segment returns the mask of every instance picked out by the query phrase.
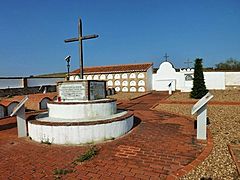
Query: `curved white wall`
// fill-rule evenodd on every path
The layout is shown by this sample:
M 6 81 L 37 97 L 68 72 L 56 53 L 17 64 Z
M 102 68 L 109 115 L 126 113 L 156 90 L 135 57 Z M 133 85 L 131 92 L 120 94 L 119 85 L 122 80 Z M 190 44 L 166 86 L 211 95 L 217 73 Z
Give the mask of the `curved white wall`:
M 131 116 L 127 118 L 122 120 L 104 124 L 99 124 L 83 126 L 79 125 L 79 126 L 75 125 L 71 126 L 61 126 L 41 125 L 28 122 L 29 135 L 34 141 L 41 142 L 45 142 L 47 141 L 54 144 L 81 144 L 97 142 L 115 138 L 119 137 L 127 133 L 133 126 L 133 116 Z
M 116 101 L 112 101 L 114 102 L 94 103 L 84 103 L 68 104 L 60 103 L 62 104 L 48 103 L 49 113 L 49 117 L 57 118 L 62 119 L 69 119 L 67 120 L 76 119 L 89 119 L 99 117 L 104 117 L 109 116 L 116 113 Z

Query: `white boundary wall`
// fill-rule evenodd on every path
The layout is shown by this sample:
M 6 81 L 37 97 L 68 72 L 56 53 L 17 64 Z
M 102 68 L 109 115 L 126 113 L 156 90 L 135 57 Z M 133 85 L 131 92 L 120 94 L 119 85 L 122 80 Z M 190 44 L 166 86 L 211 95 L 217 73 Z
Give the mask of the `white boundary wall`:
M 65 79 L 63 78 L 34 78 L 28 77 L 30 78 L 26 78 L 27 82 L 27 87 L 45 86 L 48 85 L 56 85 L 58 81 L 62 81 Z M 24 88 L 24 78 L 19 77 L 13 78 L 9 78 L 5 77 L 1 78 L 0 76 L 0 89 L 15 88 Z
M 62 81 L 65 79 L 63 78 L 28 78 L 27 81 L 28 87 L 44 86 L 45 85 L 56 85 L 58 81 Z
M 19 78 L 0 78 L 0 89 L 15 88 L 23 88 L 23 79 Z
M 178 90 L 182 91 L 183 92 L 189 92 L 193 86 L 193 80 L 188 80 L 187 81 L 186 76 L 193 76 L 194 70 L 190 69 L 184 70 L 179 71 L 181 72 L 176 72 L 176 71 L 173 66 L 170 62 L 163 62 L 160 66 L 156 74 L 153 74 L 153 80 L 152 82 L 153 86 L 153 90 L 160 91 L 167 91 L 168 89 L 168 85 L 172 80 L 173 84 L 173 91 Z M 240 86 L 240 72 L 204 72 L 205 83 L 207 88 L 211 90 L 215 89 L 220 90 L 224 90 L 226 85 L 227 86 Z
M 225 85 L 228 86 L 240 86 L 240 72 L 225 72 Z
M 209 89 L 214 89 L 218 90 L 225 89 L 225 73 L 223 72 L 204 72 L 205 83 L 208 90 Z

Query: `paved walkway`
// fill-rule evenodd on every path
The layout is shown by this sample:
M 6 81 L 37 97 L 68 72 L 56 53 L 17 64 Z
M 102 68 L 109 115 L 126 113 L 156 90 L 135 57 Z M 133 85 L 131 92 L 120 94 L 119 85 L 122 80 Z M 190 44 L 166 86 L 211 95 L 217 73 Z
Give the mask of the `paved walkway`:
M 177 175 L 183 168 L 187 171 L 191 169 L 188 164 L 194 161 L 197 164 L 195 159 L 203 155 L 200 153 L 205 149 L 206 144 L 196 140 L 196 130 L 193 129 L 193 123 L 185 118 L 163 112 L 151 111 L 151 107 L 166 97 L 166 94 L 156 93 L 154 94 L 149 94 L 140 98 L 120 104 L 120 106 L 134 111 L 136 119 L 136 125 L 130 133 L 118 139 L 104 143 L 98 144 L 99 152 L 97 156 L 90 160 L 78 165 L 73 165 L 72 162 L 79 156 L 88 149 L 90 145 L 86 146 L 67 146 L 40 144 L 32 141 L 27 138 L 17 138 L 16 126 L 14 126 L 15 118 L 10 118 L 0 121 L 0 179 L 55 179 L 54 170 L 57 169 L 73 170 L 73 172 L 61 176 L 62 179 L 132 179 L 165 179 L 175 176 L 169 176 L 172 174 Z M 203 159 L 200 159 L 198 163 Z

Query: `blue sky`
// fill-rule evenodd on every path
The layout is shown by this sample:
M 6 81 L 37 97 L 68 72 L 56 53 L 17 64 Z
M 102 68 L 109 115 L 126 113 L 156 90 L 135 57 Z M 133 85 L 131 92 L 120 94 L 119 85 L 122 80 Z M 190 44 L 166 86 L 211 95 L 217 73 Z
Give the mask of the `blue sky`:
M 161 0 L 92 0 L 26 0 L 22 1 L 16 0 L 2 1 L 0 7 L 0 76 L 25 76 L 66 71 L 66 63 L 64 59 L 67 55 L 71 55 L 71 70 L 78 69 L 79 65 L 78 42 L 65 44 L 64 39 L 75 37 L 77 36 L 77 25 L 78 17 L 82 18 L 84 35 L 91 34 L 98 34 L 100 38 L 84 41 L 84 66 L 92 66 L 133 63 L 152 62 L 156 68 L 164 60 L 163 56 L 167 52 L 172 63 L 178 68 L 186 66 L 184 63 L 187 59 L 193 60 L 197 57 L 203 58 L 203 65 L 206 67 L 212 66 L 231 57 L 240 59 L 240 0 L 234 0 Z

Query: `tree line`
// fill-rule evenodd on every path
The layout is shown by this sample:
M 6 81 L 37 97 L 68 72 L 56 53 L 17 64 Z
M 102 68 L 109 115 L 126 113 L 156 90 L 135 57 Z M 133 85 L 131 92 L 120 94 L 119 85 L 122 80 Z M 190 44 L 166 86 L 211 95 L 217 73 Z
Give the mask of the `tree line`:
M 232 58 L 227 59 L 225 62 L 221 62 L 215 65 L 217 70 L 240 70 L 240 61 L 236 59 Z

